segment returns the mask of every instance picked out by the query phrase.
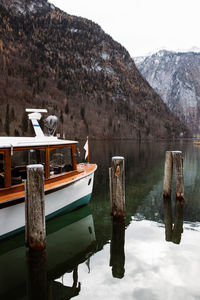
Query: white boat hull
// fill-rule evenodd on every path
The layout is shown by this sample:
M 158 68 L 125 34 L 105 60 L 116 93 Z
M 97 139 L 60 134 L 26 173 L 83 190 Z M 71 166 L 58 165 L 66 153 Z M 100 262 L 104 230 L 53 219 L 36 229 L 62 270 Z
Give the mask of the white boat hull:
M 45 213 L 47 219 L 63 212 L 71 211 L 79 207 L 87 204 L 90 200 L 93 187 L 94 176 L 94 172 L 90 174 L 69 184 L 62 188 L 46 195 L 45 196 Z M 25 224 L 25 203 L 23 202 L 4 208 L 0 208 L 0 239 L 10 235 L 24 228 Z

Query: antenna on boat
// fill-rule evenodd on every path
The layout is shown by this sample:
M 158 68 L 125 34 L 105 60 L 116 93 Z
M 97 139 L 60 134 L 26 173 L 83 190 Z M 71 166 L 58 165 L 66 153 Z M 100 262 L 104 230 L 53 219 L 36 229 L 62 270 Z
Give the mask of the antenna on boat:
M 32 123 L 35 133 L 37 137 L 43 137 L 44 135 L 44 134 L 38 122 L 41 118 L 41 113 L 47 113 L 47 110 L 45 109 L 26 109 L 26 113 L 27 112 L 31 114 L 28 114 L 29 119 L 33 122 Z

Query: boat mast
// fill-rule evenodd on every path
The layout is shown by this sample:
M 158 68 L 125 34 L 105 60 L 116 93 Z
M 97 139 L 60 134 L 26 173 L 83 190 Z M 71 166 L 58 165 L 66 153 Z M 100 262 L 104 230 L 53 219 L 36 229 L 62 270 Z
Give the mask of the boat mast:
M 47 113 L 47 110 L 45 109 L 26 109 L 26 112 L 28 112 L 31 114 L 28 114 L 29 119 L 33 122 L 32 123 L 36 136 L 37 137 L 44 137 L 44 134 L 38 122 L 41 118 L 41 113 Z

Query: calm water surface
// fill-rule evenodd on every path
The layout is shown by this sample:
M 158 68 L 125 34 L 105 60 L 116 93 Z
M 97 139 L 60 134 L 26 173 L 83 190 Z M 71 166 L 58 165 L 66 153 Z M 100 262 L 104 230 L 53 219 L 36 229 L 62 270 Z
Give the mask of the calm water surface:
M 54 219 L 47 224 L 47 250 L 41 258 L 28 256 L 23 245 L 24 233 L 0 244 L 0 299 L 70 299 L 74 297 L 78 299 L 160 299 L 200 299 L 200 198 L 200 148 L 194 146 L 192 141 L 183 141 L 175 143 L 141 143 L 129 141 L 119 142 L 99 142 L 91 142 L 91 161 L 98 163 L 98 169 L 95 176 L 94 190 L 90 205 L 73 212 Z M 171 203 L 163 203 L 162 194 L 165 150 L 179 150 L 183 151 L 184 162 L 185 204 L 176 203 L 173 198 Z M 116 155 L 125 156 L 126 180 L 126 218 L 125 223 L 113 223 L 110 214 L 110 209 L 108 179 L 108 169 L 111 163 L 111 158 Z

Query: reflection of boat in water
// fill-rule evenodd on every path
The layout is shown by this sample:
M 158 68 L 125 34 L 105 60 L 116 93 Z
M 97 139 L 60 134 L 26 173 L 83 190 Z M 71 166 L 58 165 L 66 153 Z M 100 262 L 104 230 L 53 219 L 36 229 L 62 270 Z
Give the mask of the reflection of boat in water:
M 48 285 L 53 285 L 57 290 L 59 284 L 54 282 L 55 279 L 63 275 L 64 273 L 73 271 L 73 278 L 77 277 L 77 266 L 88 259 L 96 249 L 96 241 L 94 229 L 93 218 L 88 207 L 87 206 L 76 211 L 52 219 L 47 222 L 47 234 L 46 269 L 48 281 Z M 0 299 L 18 299 L 17 296 L 21 297 L 26 294 L 27 278 L 27 259 L 25 246 L 19 246 L 20 242 L 23 243 L 24 237 L 22 234 L 11 239 L 5 240 L 0 243 Z M 38 269 L 36 274 L 40 274 L 40 269 Z M 18 247 L 13 246 L 12 246 L 18 243 Z M 77 292 L 74 286 L 72 288 Z M 69 286 L 67 289 L 70 291 Z

